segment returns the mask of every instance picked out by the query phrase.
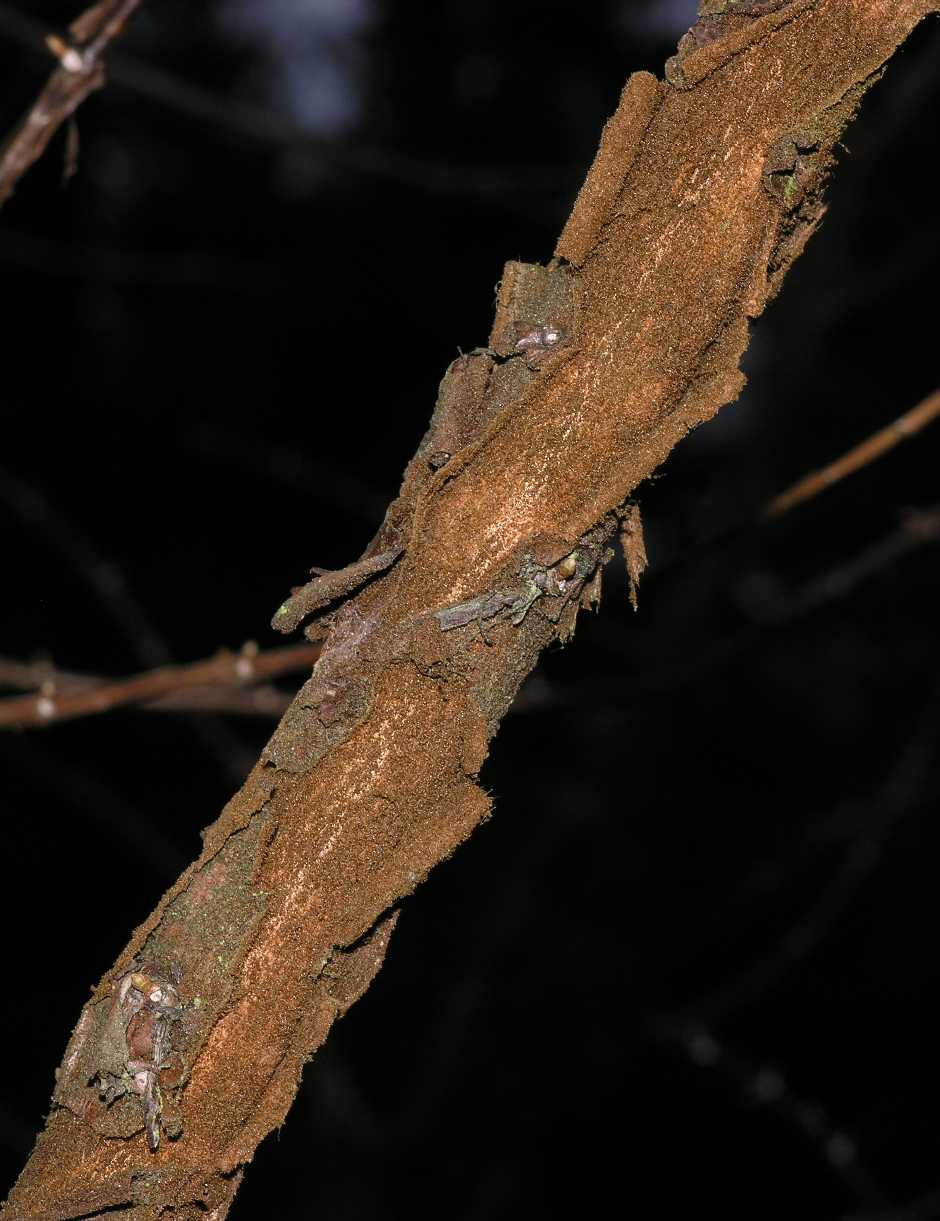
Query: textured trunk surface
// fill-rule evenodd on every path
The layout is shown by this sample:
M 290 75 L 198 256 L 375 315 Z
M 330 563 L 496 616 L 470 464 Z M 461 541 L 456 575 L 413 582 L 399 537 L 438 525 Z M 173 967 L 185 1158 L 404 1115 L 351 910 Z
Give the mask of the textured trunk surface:
M 128 1217 L 222 1218 L 258 1143 L 286 1118 L 305 1063 L 380 967 L 398 903 L 488 815 L 489 800 L 477 781 L 490 741 L 521 683 L 548 643 L 571 636 L 579 610 L 598 595 L 599 573 L 631 494 L 685 434 L 739 394 L 750 319 L 759 315 L 822 216 L 821 192 L 836 140 L 896 46 L 935 5 L 922 0 L 812 0 L 738 5 L 710 0 L 660 81 L 645 72 L 630 77 L 549 267 L 507 264 L 489 346 L 455 362 L 445 377 L 435 416 L 380 533 L 361 562 L 294 595 L 274 618 L 280 628 L 319 614 L 309 632 L 326 638 L 322 657 L 243 786 L 204 835 L 204 850 L 138 930 L 84 1008 L 61 1066 L 49 1121 L 1 1216 L 5 1219 L 74 1219 L 117 1208 Z

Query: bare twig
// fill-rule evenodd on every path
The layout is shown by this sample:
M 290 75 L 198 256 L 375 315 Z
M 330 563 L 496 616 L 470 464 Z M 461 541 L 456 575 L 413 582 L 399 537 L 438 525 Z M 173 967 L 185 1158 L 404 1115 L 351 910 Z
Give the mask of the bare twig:
M 0 738 L 0 757 L 5 775 L 28 777 L 32 790 L 52 799 L 60 810 L 80 811 L 82 819 L 97 827 L 100 834 L 120 850 L 127 850 L 161 878 L 172 876 L 184 864 L 184 853 L 159 816 L 147 808 L 147 804 L 128 798 L 110 778 L 101 776 L 90 761 L 71 761 L 60 751 L 48 748 L 47 741 L 33 736 L 28 739 L 21 736 Z
M 254 145 L 274 149 L 303 148 L 319 159 L 349 172 L 406 183 L 431 192 L 446 194 L 471 194 L 513 202 L 521 190 L 534 197 L 556 184 L 563 167 L 544 163 L 515 167 L 511 172 L 494 165 L 469 166 L 443 163 L 432 164 L 380 147 L 341 143 L 298 125 L 285 116 L 273 114 L 236 98 L 222 96 L 145 61 L 124 53 L 109 58 L 109 75 L 113 81 L 176 112 Z M 32 50 L 50 49 L 46 26 L 9 5 L 0 3 L 0 35 Z
M 808 909 L 786 931 L 766 957 L 688 1007 L 691 1020 L 714 1023 L 739 1013 L 747 1005 L 766 998 L 771 990 L 790 970 L 809 961 L 831 934 L 883 859 L 893 834 L 904 818 L 915 809 L 934 761 L 937 715 L 940 704 L 940 685 L 935 683 L 910 737 L 891 766 L 890 771 L 866 805 L 864 821 L 846 847 L 832 875 Z
M 752 648 L 768 626 L 779 627 L 791 624 L 828 603 L 849 595 L 857 588 L 889 568 L 904 556 L 926 545 L 940 542 L 940 505 L 905 511 L 898 526 L 844 562 L 792 592 L 775 578 L 767 592 L 761 592 L 759 604 L 749 609 L 753 622 L 714 639 L 695 656 L 690 657 L 687 651 L 667 660 L 660 660 L 635 678 L 636 683 L 658 690 L 667 682 L 671 688 L 696 681 Z M 620 652 L 625 647 L 613 637 L 607 640 L 607 648 Z
M 741 1104 L 760 1109 L 777 1117 L 798 1133 L 813 1149 L 820 1159 L 865 1208 L 881 1209 L 887 1202 L 884 1193 L 860 1158 L 855 1141 L 847 1131 L 836 1124 L 828 1110 L 816 1100 L 795 1092 L 776 1064 L 756 1062 L 729 1047 L 712 1028 L 697 1024 L 687 1025 L 662 1022 L 652 1032 L 653 1038 L 683 1055 L 697 1068 L 718 1073 L 737 1094 Z
M 108 46 L 122 31 L 127 21 L 140 4 L 140 0 L 104 0 L 83 12 L 70 28 L 73 40 L 70 44 L 52 34 L 46 41 L 59 63 L 19 128 L 11 135 L 0 154 L 0 206 L 11 196 L 18 181 L 41 156 L 57 129 L 72 116 L 80 104 L 93 92 L 104 84 L 105 76 L 102 55 Z
M 8 661 L 0 661 L 0 684 L 38 686 L 37 693 L 0 699 L 0 727 L 10 729 L 46 726 L 82 716 L 105 712 L 130 704 L 156 704 L 176 708 L 198 706 L 202 700 L 183 700 L 183 692 L 198 692 L 203 701 L 205 688 L 240 687 L 311 666 L 319 655 L 320 647 L 305 643 L 259 653 L 255 645 L 248 644 L 237 654 L 224 649 L 211 658 L 182 666 L 161 668 L 120 680 L 102 681 Z M 263 706 L 249 711 L 269 710 Z
M 784 602 L 781 618 L 790 620 L 824 603 L 847 595 L 859 585 L 889 566 L 904 555 L 925 545 L 940 542 L 940 503 L 926 508 L 905 510 L 897 527 L 843 564 L 811 582 Z
M 119 626 L 142 667 L 175 666 L 176 661 L 168 642 L 153 619 L 132 591 L 121 568 L 102 552 L 73 519 L 60 512 L 34 487 L 0 466 L 0 499 L 26 526 L 42 535 L 81 580 L 85 582 Z M 221 770 L 231 776 L 241 775 L 239 759 L 240 749 L 237 742 L 222 723 L 204 717 L 195 722 L 194 729 L 218 761 Z
M 221 686 L 184 688 L 138 704 L 143 711 L 219 713 L 251 716 L 280 717 L 290 703 L 290 696 L 272 683 L 260 683 L 252 686 Z M 25 691 L 53 690 L 58 693 L 85 691 L 111 684 L 115 680 L 99 675 L 60 670 L 44 659 L 30 663 L 0 656 L 0 686 Z M 113 707 L 120 707 L 125 701 L 119 701 Z M 25 724 L 16 728 L 32 727 Z
M 846 477 L 888 453 L 901 441 L 915 435 L 940 414 L 940 389 L 873 435 L 821 470 L 812 472 L 765 502 L 750 521 L 736 520 L 709 538 L 705 546 L 696 548 L 696 556 L 706 554 L 746 535 L 755 534 L 762 524 L 783 516 L 799 505 L 812 499 Z M 670 568 L 679 566 L 688 557 L 685 550 L 674 551 L 666 564 Z M 791 606 L 788 601 L 786 614 Z M 909 528 L 904 533 L 912 534 Z
M 174 660 L 170 647 L 153 618 L 136 597 L 119 565 L 103 552 L 72 515 L 62 512 L 32 484 L 0 465 L 0 503 L 19 519 L 25 529 L 45 542 L 96 597 L 118 627 L 142 666 L 151 667 L 171 664 Z
M 940 390 L 937 390 L 911 409 L 830 464 L 805 476 L 774 498 L 764 507 L 761 516 L 766 519 L 778 517 L 813 497 L 887 453 L 902 441 L 915 435 L 940 415 Z

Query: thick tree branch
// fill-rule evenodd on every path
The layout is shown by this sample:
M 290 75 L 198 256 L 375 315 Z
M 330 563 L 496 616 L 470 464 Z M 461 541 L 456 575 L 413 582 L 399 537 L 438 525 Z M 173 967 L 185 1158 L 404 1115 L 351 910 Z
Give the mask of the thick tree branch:
M 42 727 L 131 705 L 166 711 L 193 710 L 283 714 L 286 698 L 275 688 L 258 688 L 260 681 L 307 668 L 317 660 L 321 647 L 310 643 L 261 652 L 250 642 L 236 655 L 224 649 L 209 659 L 174 667 L 163 667 L 122 679 L 107 679 L 55 670 L 44 664 L 31 665 L 0 657 L 0 684 L 34 690 L 35 694 L 0 698 L 0 730 Z M 940 390 L 934 393 L 828 465 L 803 477 L 765 505 L 761 518 L 778 518 L 890 452 L 903 440 L 910 439 L 940 415 Z M 297 590 L 278 612 L 277 627 L 295 628 L 309 612 L 356 588 L 362 579 L 389 566 L 397 555 L 389 553 L 352 564 L 339 573 L 327 573 Z M 852 573 L 852 588 L 859 579 L 911 549 L 936 540 L 938 513 L 933 509 L 906 512 L 897 531 L 871 549 L 836 571 Z M 628 543 L 638 529 L 639 507 L 633 505 L 620 522 L 632 606 L 637 607 L 636 588 L 647 559 L 640 532 L 638 551 Z M 844 581 L 833 572 L 811 586 L 813 606 L 820 591 L 843 591 Z M 872 556 L 881 561 L 872 567 Z
M 312 632 L 329 632 L 319 661 L 243 787 L 205 834 L 203 853 L 166 894 L 86 1004 L 62 1063 L 50 1118 L 3 1217 L 65 1220 L 122 1205 L 128 1218 L 225 1216 L 242 1171 L 261 1139 L 285 1119 L 305 1062 L 380 965 L 390 927 L 388 913 L 487 816 L 490 802 L 476 780 L 499 721 L 545 645 L 572 635 L 580 605 L 597 597 L 596 578 L 626 499 L 686 433 L 738 394 L 749 319 L 758 316 L 823 215 L 820 193 L 836 141 L 897 44 L 935 4 L 922 0 L 810 0 L 733 7 L 709 0 L 709 13 L 683 41 L 663 83 L 644 72 L 631 77 L 549 268 L 507 265 L 489 348 L 459 359 L 446 375 L 433 421 L 368 557 L 403 548 L 399 559 L 323 617 L 315 589 L 304 606 L 321 615 Z

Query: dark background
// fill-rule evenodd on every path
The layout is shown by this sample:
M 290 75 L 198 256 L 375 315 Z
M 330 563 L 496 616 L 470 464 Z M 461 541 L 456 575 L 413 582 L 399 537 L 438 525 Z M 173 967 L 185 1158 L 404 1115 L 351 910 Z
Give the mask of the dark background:
M 647 1217 L 940 1217 L 937 1010 L 938 587 L 936 550 L 925 545 L 841 591 L 810 592 L 937 497 L 937 426 L 775 525 L 751 524 L 766 498 L 899 415 L 936 387 L 936 145 L 940 28 L 929 22 L 904 47 L 846 135 L 825 224 L 754 331 L 743 398 L 689 438 L 641 493 L 651 565 L 635 616 L 614 566 L 601 615 L 583 620 L 574 646 L 546 657 L 497 739 L 482 778 L 495 797 L 495 817 L 406 904 L 382 974 L 311 1064 L 287 1126 L 260 1149 L 232 1218 L 566 1217 L 610 1207 Z M 568 5 L 522 0 L 215 0 L 148 0 L 118 50 L 173 75 L 163 100 L 144 95 L 142 69 L 124 58 L 109 87 L 82 107 L 80 173 L 63 189 L 61 136 L 0 215 L 3 359 L 0 435 L 2 655 L 115 676 L 254 640 L 271 647 L 270 614 L 311 565 L 342 566 L 368 542 L 426 423 L 445 364 L 486 338 L 503 260 L 546 260 L 629 70 L 661 68 L 693 14 L 692 2 Z M 2 1190 L 12 1183 L 47 1107 L 56 1065 L 86 994 L 181 867 L 273 728 L 262 718 L 129 711 L 0 738 L 3 825 Z M 50 63 L 12 39 L 8 5 L 0 4 L 0 118 L 8 129 L 36 95 Z M 61 29 L 78 6 L 31 0 L 32 15 Z M 215 110 L 184 81 L 223 100 Z

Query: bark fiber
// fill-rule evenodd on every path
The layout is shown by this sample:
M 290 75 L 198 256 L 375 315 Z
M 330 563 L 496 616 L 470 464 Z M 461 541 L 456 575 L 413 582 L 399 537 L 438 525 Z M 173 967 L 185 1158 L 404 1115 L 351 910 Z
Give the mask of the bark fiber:
M 321 658 L 245 783 L 204 835 L 204 851 L 163 898 L 86 1004 L 63 1061 L 47 1126 L 2 1213 L 3 1221 L 66 1221 L 115 1209 L 126 1218 L 223 1218 L 258 1143 L 285 1119 L 306 1062 L 380 967 L 398 904 L 487 817 L 490 802 L 476 780 L 500 720 L 545 646 L 572 633 L 631 493 L 687 433 L 740 393 L 749 320 L 760 314 L 822 215 L 821 191 L 840 133 L 900 42 L 935 5 L 922 0 L 798 0 L 737 8 L 712 1 L 669 63 L 665 82 L 641 72 L 630 78 L 548 268 L 508 265 L 490 348 L 461 358 L 445 376 L 435 417 L 377 538 L 349 578 L 328 578 L 344 599 L 330 611 L 314 589 L 299 609 L 321 613 L 309 632 L 327 637 Z M 172 975 L 186 1011 L 174 1025 L 175 1054 L 161 1075 L 167 1123 L 157 1152 L 148 1151 L 139 1101 L 131 1093 L 105 1108 L 91 1079 L 101 1061 L 119 984 L 137 964 Z

